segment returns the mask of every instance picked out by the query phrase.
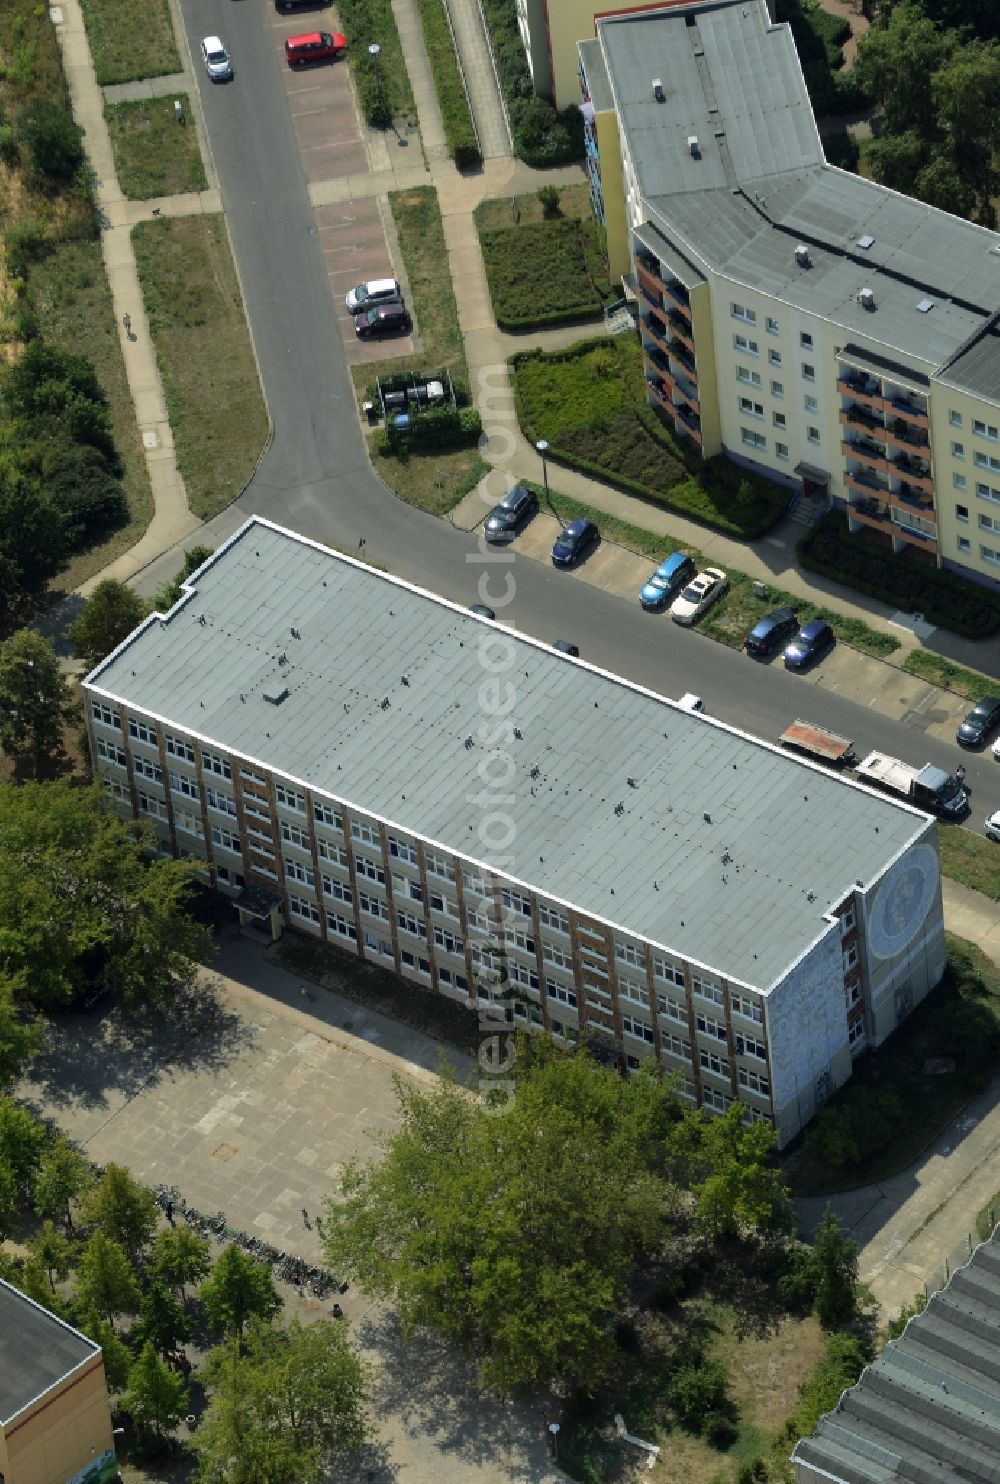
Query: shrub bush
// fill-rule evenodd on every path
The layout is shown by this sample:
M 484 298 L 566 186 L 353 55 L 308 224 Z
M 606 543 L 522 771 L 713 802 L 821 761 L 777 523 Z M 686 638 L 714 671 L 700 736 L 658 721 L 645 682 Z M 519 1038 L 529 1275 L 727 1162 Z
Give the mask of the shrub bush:
M 671 1375 L 667 1388 L 666 1399 L 684 1428 L 710 1436 L 710 1428 L 719 1420 L 728 1418 L 732 1408 L 728 1393 L 728 1382 L 725 1369 L 719 1361 L 707 1359 L 696 1351 L 688 1351 Z
M 518 27 L 516 0 L 482 0 L 482 9 L 506 107 L 516 153 L 533 168 L 547 168 L 575 162 L 583 157 L 583 121 L 579 108 L 574 105 L 559 112 L 546 100 L 535 96 L 529 67 Z
M 389 0 L 339 0 L 338 9 L 341 24 L 350 44 L 351 62 L 363 115 L 370 127 L 387 129 L 397 114 L 415 118 L 415 108 L 394 14 Z M 382 48 L 377 63 L 371 58 L 368 47 L 375 42 Z
M 1000 596 L 957 575 L 891 553 L 873 537 L 865 533 L 850 535 L 845 514 L 833 510 L 812 528 L 798 545 L 798 559 L 804 568 L 908 612 L 922 612 L 929 622 L 969 638 L 979 639 L 991 637 L 1000 630 Z
M 39 98 L 27 107 L 21 116 L 19 126 L 20 137 L 28 152 L 33 166 L 37 173 L 54 181 L 63 182 L 71 180 L 84 161 L 83 132 L 66 108 L 48 99 Z
M 558 219 L 481 232 L 480 240 L 495 319 L 502 330 L 515 331 L 600 315 L 604 298 L 591 273 L 584 245 L 585 234 L 597 225 L 573 219 Z
M 806 1136 L 827 1163 L 837 1168 L 853 1166 L 886 1148 L 891 1143 L 904 1111 L 902 1102 L 893 1092 L 874 1089 L 858 1085 L 839 1101 L 820 1110 Z
M 449 152 L 459 170 L 478 168 L 482 163 L 482 158 L 450 27 L 442 0 L 417 0 L 424 40 L 429 58 Z
M 426 410 L 413 416 L 407 428 L 397 428 L 394 424 L 379 430 L 374 439 L 376 451 L 384 455 L 396 453 L 411 448 L 422 451 L 463 447 L 478 442 L 482 432 L 481 419 L 477 409 L 469 407 L 459 408 L 445 407 Z

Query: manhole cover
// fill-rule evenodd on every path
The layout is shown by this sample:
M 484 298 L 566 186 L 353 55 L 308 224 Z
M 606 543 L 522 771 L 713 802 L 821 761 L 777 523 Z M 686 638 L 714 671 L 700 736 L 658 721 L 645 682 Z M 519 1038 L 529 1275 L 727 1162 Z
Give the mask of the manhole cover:
M 142 440 L 144 448 L 148 450 L 156 449 L 159 445 L 159 438 L 156 430 L 145 430 L 142 435 Z
M 213 1151 L 212 1157 L 226 1163 L 239 1152 L 236 1147 L 224 1142 Z

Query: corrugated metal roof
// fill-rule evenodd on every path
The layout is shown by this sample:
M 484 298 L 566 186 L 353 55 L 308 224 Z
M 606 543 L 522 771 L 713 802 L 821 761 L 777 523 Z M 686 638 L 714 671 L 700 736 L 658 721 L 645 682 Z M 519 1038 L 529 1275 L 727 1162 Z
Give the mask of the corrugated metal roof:
M 890 1344 L 842 1398 L 837 1410 L 822 1417 L 811 1437 L 799 1441 L 792 1458 L 846 1484 L 887 1478 L 884 1468 L 894 1454 L 898 1460 L 887 1475 L 935 1484 L 962 1481 L 966 1484 L 997 1484 L 1000 1479 L 1000 1249 L 995 1235 L 975 1250 L 969 1263 L 954 1274 L 947 1288 L 931 1299 L 925 1312 L 910 1320 L 901 1337 Z
M 822 932 L 824 912 L 859 878 L 870 882 L 924 829 L 923 817 L 629 684 L 492 625 L 453 605 L 254 518 L 203 569 L 188 600 L 163 621 L 152 619 L 89 679 L 102 692 L 475 860 L 490 860 L 479 832 L 508 833 L 485 823 L 495 810 L 508 821 L 511 839 L 496 866 L 550 896 L 760 988 L 767 988 Z M 489 713 L 494 683 L 510 686 L 512 736 Z M 497 747 L 510 756 L 511 778 L 488 792 Z M 262 692 L 276 686 L 289 692 L 280 706 L 265 702 Z M 509 660 L 493 681 L 489 665 Z

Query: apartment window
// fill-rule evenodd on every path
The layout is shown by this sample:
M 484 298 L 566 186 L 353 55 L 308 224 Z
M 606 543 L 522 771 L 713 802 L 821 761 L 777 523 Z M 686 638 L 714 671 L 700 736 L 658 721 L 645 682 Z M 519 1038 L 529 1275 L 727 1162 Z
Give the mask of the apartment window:
M 710 1016 L 699 1013 L 695 1018 L 695 1023 L 703 1036 L 714 1036 L 717 1041 L 727 1041 L 726 1028 Z
M 241 764 L 239 771 L 240 778 L 246 781 L 253 783 L 262 788 L 266 786 L 266 779 Z
M 731 308 L 732 317 L 742 320 L 748 324 L 755 325 L 757 321 L 757 317 L 755 311 L 737 303 L 732 303 Z
M 649 996 L 645 985 L 624 975 L 618 975 L 618 992 L 620 997 L 640 1005 L 649 1006 Z
M 310 887 L 315 887 L 315 874 L 312 868 L 293 858 L 285 857 L 284 864 L 286 876 Z
M 953 473 L 953 485 L 955 489 L 964 492 L 967 487 L 967 480 L 965 475 L 961 473 Z M 983 487 L 977 486 L 977 492 Z
M 270 825 L 270 812 L 264 801 L 258 799 L 253 795 L 243 791 L 243 807 L 245 813 Z
M 986 438 L 990 441 L 996 442 L 1000 437 L 1000 431 L 995 425 L 989 425 L 978 419 L 973 421 L 973 431 L 975 435 Z
M 236 804 L 234 798 L 210 786 L 206 786 L 205 795 L 208 807 L 232 817 L 236 817 Z
M 754 356 L 759 355 L 759 346 L 757 342 L 742 335 L 736 334 L 733 338 L 734 347 L 737 351 Z
M 961 428 L 963 424 L 962 414 L 952 408 L 949 412 L 949 422 L 951 426 Z
M 762 384 L 760 374 L 744 366 L 738 365 L 736 369 L 736 376 L 738 381 L 759 388 Z
M 858 924 L 858 915 L 856 907 L 850 906 L 840 919 L 840 928 L 841 936 L 846 938 L 849 933 L 853 933 Z
M 686 1026 L 688 1023 L 687 1007 L 665 995 L 657 994 L 656 999 L 658 1014 Z
M 787 444 L 782 442 L 775 442 L 775 454 L 778 459 L 783 460 L 787 460 L 789 456 L 789 449 Z
M 195 757 L 193 745 L 185 740 L 167 734 L 164 739 L 165 745 L 165 750 L 167 754 L 189 763 L 194 763 Z M 151 740 L 148 738 L 140 740 Z
M 212 829 L 212 844 L 217 845 L 223 850 L 232 850 L 236 855 L 240 855 L 240 835 L 234 835 L 231 830 L 224 830 L 221 825 L 213 824 Z
M 618 961 L 630 965 L 642 967 L 645 963 L 645 957 L 642 950 L 637 945 L 615 941 L 615 956 Z
M 969 518 L 969 508 L 961 504 L 956 504 L 955 509 L 956 518 L 960 521 L 964 522 L 968 522 Z
M 331 844 L 318 837 L 316 844 L 318 857 L 322 860 L 327 861 L 344 869 L 349 868 L 349 858 L 347 852 L 343 847 Z
M 454 864 L 446 858 L 426 849 L 424 855 L 425 868 L 429 874 L 435 875 L 452 882 L 456 880 L 456 874 Z
M 808 394 L 804 396 L 804 410 L 811 413 L 815 413 L 818 409 L 818 399 L 814 396 Z
M 951 444 L 951 452 L 953 458 L 961 460 L 964 459 L 964 444 L 960 442 L 953 442 Z
M 324 874 L 321 879 L 323 892 L 325 896 L 351 906 L 353 899 L 351 889 L 348 885 Z
M 855 1044 L 864 1039 L 865 1035 L 864 1020 L 863 1015 L 850 1025 L 848 1029 L 848 1035 L 849 1045 L 853 1047 Z
M 980 513 L 978 515 L 978 524 L 981 529 L 990 530 L 1000 532 L 1000 519 L 995 520 L 991 517 L 987 515 Z
M 191 799 L 200 799 L 200 790 L 197 781 L 170 771 L 169 776 L 169 783 L 171 791 L 175 793 Z M 136 759 L 137 768 L 140 760 Z
M 751 1056 L 766 1062 L 766 1049 L 763 1043 L 755 1039 L 740 1035 L 734 1037 L 736 1051 L 738 1055 Z
M 733 992 L 731 998 L 732 1012 L 752 1021 L 761 1025 L 763 1021 L 763 1013 L 761 1005 L 748 996 Z
M 327 914 L 327 929 L 329 933 L 333 933 L 351 941 L 357 942 L 357 930 L 355 924 L 340 915 Z
M 782 362 L 781 353 L 773 349 L 769 349 L 768 354 L 769 363 L 774 366 L 780 366 Z
M 307 850 L 311 849 L 309 836 L 306 830 L 281 820 L 280 831 L 282 840 L 301 849 Z
M 111 707 L 103 703 L 95 701 L 91 703 L 92 715 L 95 721 L 105 726 L 120 729 L 120 725 L 118 717 Z
M 971 542 L 969 538 L 960 535 L 957 539 L 957 545 L 959 550 L 963 552 L 971 552 Z
M 534 991 L 538 991 L 540 984 L 540 979 L 537 971 L 524 964 L 513 961 L 508 964 L 508 971 L 509 979 L 523 988 Z
M 768 1078 L 752 1071 L 741 1068 L 738 1071 L 738 1085 L 765 1097 L 770 1097 L 770 1084 Z
M 126 804 L 131 808 L 131 801 L 127 787 L 120 782 L 112 780 L 104 780 L 104 787 L 107 794 L 117 802 Z
M 1000 565 L 1000 551 L 984 545 L 980 545 L 980 552 L 983 560 L 995 565 Z
M 546 989 L 547 997 L 571 1008 L 577 1008 L 578 1001 L 576 992 L 563 986 L 556 981 L 546 980 Z
M 783 383 L 779 381 L 771 380 L 770 387 L 772 396 L 778 399 L 783 399 L 784 394 Z
M 464 890 L 483 898 L 486 894 L 486 878 L 481 874 L 462 868 L 462 879 Z
M 162 785 L 163 779 L 163 772 L 160 764 L 137 755 L 133 758 L 133 768 L 136 775 Z M 192 797 L 198 797 L 196 784 Z M 984 523 L 982 517 L 980 523 Z M 985 523 L 989 524 L 988 519 Z
M 819 444 L 820 440 L 820 431 L 818 427 L 810 425 L 807 428 L 807 438 L 810 443 Z
M 569 953 L 547 942 L 543 942 L 543 957 L 544 961 L 558 968 L 572 971 L 572 959 Z
M 739 397 L 739 403 L 740 411 L 746 415 L 763 418 L 764 413 L 764 409 L 762 404 L 755 402 L 751 399 L 746 397 Z
M 564 934 L 569 934 L 569 921 L 567 915 L 555 908 L 539 903 L 538 908 L 538 915 L 540 925 L 560 932 Z
M 313 801 L 313 818 L 318 822 L 342 832 L 343 828 L 343 820 L 341 812 L 329 805 Z
M 316 903 L 299 897 L 293 894 L 289 894 L 288 899 L 290 913 L 303 920 L 319 924 L 320 914 Z
M 1000 503 L 1000 489 L 995 488 L 983 483 L 977 483 L 976 488 L 977 497 L 989 501 L 996 503 Z
M 803 379 L 810 381 L 815 381 L 815 368 L 813 364 L 809 363 L 802 363 L 801 371 Z
M 845 1003 L 848 1011 L 861 1001 L 861 987 L 860 980 L 856 979 L 851 983 L 845 987 Z
M 651 1026 L 630 1016 L 622 1016 L 623 1033 L 636 1039 L 640 1039 L 650 1044 L 654 1043 L 654 1034 Z
M 202 750 L 202 768 L 227 780 L 231 780 L 232 774 L 230 764 L 219 755 Z
M 658 955 L 653 957 L 653 972 L 656 977 L 683 988 L 685 983 L 683 967 L 680 961 Z
M 377 826 L 363 821 L 353 820 L 351 824 L 351 835 L 352 839 L 380 848 L 381 844 L 381 837 Z
M 382 900 L 363 891 L 359 891 L 358 902 L 360 910 L 369 915 L 386 920 L 390 919 L 388 905 Z
M 772 416 L 773 424 L 775 427 L 783 429 L 786 427 L 786 416 L 784 413 L 776 412 Z
M 721 1008 L 724 1004 L 724 995 L 720 985 L 699 974 L 693 974 L 691 981 L 692 993 Z
M 993 472 L 1000 472 L 1000 457 L 987 454 L 978 450 L 974 454 L 974 461 L 977 467 L 987 469 Z
M 668 1032 L 661 1030 L 660 1042 L 662 1054 L 672 1055 L 686 1060 L 690 1059 L 691 1050 L 689 1041 Z M 686 1095 L 693 1096 L 693 1087 Z
M 275 782 L 275 797 L 277 804 L 298 813 L 305 813 L 305 798 L 304 794 L 295 790 L 286 784 Z
M 116 766 L 124 768 L 127 764 L 127 757 L 124 749 L 120 744 L 106 741 L 98 737 L 96 741 L 96 749 L 98 757 Z
M 727 1060 L 714 1052 L 702 1049 L 699 1053 L 699 1063 L 703 1070 L 709 1071 L 720 1077 L 729 1078 L 729 1064 Z
M 400 929 L 413 935 L 423 937 L 424 933 L 423 923 L 410 913 L 404 910 L 397 910 L 397 922 Z
M 759 450 L 766 450 L 766 437 L 762 434 L 754 430 L 743 427 L 741 430 L 741 439 L 744 444 Z
M 774 318 L 770 316 L 766 318 L 766 329 L 769 334 L 776 335 L 779 333 L 779 322 Z M 771 354 L 777 354 L 772 352 Z
M 177 830 L 191 835 L 199 839 L 204 839 L 204 830 L 200 817 L 182 810 L 174 810 L 175 825 Z
M 156 741 L 155 729 L 143 722 L 130 718 L 128 722 L 128 732 L 130 737 L 147 745 L 156 746 Z M 167 751 L 171 750 L 168 744 Z M 191 760 L 193 761 L 193 751 Z
M 397 858 L 405 863 L 415 866 L 419 864 L 416 848 L 412 845 L 393 836 L 388 836 L 388 848 L 390 856 Z
M 504 940 L 507 947 L 512 947 L 524 953 L 535 955 L 535 940 L 531 934 L 522 930 L 507 928 L 504 933 Z
M 419 901 L 422 905 L 424 902 L 424 894 L 423 887 L 419 882 L 411 881 L 408 884 L 408 894 L 410 898 Z
M 519 914 L 531 918 L 531 903 L 529 898 L 511 889 L 503 889 L 500 894 L 502 906 L 510 912 Z

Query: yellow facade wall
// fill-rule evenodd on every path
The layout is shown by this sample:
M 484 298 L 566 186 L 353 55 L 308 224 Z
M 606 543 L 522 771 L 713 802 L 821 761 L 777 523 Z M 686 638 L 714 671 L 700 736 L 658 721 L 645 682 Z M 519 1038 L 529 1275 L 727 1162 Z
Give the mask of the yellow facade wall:
M 976 492 L 979 484 L 1000 495 L 1000 472 L 978 467 L 974 459 L 977 452 L 1000 458 L 1000 446 L 973 433 L 976 420 L 991 426 L 1000 425 L 1000 407 L 932 379 L 928 402 L 935 491 L 935 510 L 938 528 L 938 549 L 940 560 L 961 566 L 994 582 L 1000 581 L 1000 565 L 983 557 L 982 548 L 1000 552 L 1000 500 L 983 498 Z M 998 523 L 995 529 L 981 526 L 980 516 Z M 960 516 L 960 508 L 968 512 L 967 519 Z M 961 419 L 958 425 L 952 421 L 953 415 Z M 967 550 L 959 543 L 967 541 Z
M 86 1369 L 72 1376 L 41 1398 L 31 1410 L 18 1416 L 7 1425 L 0 1440 L 0 1470 L 7 1484 L 65 1484 L 113 1447 L 110 1408 L 102 1358 L 98 1354 Z
M 722 451 L 721 424 L 710 291 L 709 284 L 705 282 L 697 285 L 689 291 L 693 337 L 696 350 L 696 366 L 703 456 L 708 458 Z
M 636 4 L 634 0 L 547 0 L 548 44 L 550 53 L 555 105 L 561 109 L 580 101 L 578 41 L 592 39 L 595 34 L 595 16 L 660 8 L 659 4 L 677 3 L 677 0 L 650 0 L 647 5 Z M 532 39 L 532 53 L 543 45 L 542 38 Z M 542 74 L 536 69 L 536 78 Z
M 595 114 L 595 123 L 600 161 L 601 180 L 605 215 L 610 281 L 615 282 L 631 271 L 630 231 L 627 220 L 618 119 L 613 109 Z

